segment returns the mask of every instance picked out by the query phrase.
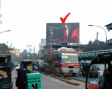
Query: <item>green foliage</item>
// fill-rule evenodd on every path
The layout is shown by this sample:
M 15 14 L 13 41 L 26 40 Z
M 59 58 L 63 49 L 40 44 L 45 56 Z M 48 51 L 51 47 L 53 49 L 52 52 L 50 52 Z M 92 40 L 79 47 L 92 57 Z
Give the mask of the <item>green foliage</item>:
M 40 71 L 43 72 L 45 71 L 45 67 L 40 67 Z
M 53 62 L 56 60 L 57 57 L 57 55 L 50 55 L 50 58 L 49 58 L 48 54 L 44 54 L 43 60 L 49 64 L 49 66 L 52 66 Z M 50 59 L 51 58 L 51 59 Z
M 29 58 L 32 59 L 38 59 L 38 54 L 34 53 L 28 53 L 26 49 L 24 51 L 20 53 L 20 58 L 21 60 L 28 59 L 28 55 L 30 55 Z
M 81 48 L 82 48 L 84 52 L 87 51 L 92 51 L 101 50 L 112 49 L 112 45 L 107 45 L 105 42 L 96 40 L 95 41 L 91 42 L 93 41 L 89 41 L 88 44 L 82 46 Z
M 9 50 L 8 46 L 6 44 L 2 43 L 2 45 L 0 42 L 0 50 Z
M 63 74 L 60 76 L 64 79 L 65 78 Z
M 61 77 L 62 73 L 59 71 L 57 71 L 56 75 L 57 77 Z
M 41 66 L 40 71 L 45 73 L 49 75 L 50 74 L 51 74 L 56 77 L 60 77 L 64 79 L 71 79 L 69 75 L 67 73 L 61 74 L 63 73 L 59 70 L 61 69 L 57 70 L 57 69 L 50 66 L 46 66 L 48 67 L 42 67 Z

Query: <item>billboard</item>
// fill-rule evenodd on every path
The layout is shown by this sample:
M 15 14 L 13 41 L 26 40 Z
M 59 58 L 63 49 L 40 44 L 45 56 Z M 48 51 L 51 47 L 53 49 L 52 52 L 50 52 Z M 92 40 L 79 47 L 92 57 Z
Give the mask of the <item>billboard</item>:
M 46 26 L 46 43 L 79 43 L 79 23 L 63 23 L 65 24 L 61 23 L 47 23 Z

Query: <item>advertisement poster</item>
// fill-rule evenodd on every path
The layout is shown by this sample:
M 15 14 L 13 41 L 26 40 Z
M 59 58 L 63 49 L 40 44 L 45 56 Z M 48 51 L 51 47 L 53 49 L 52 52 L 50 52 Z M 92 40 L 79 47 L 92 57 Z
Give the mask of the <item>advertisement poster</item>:
M 61 23 L 47 23 L 46 26 L 46 42 L 49 43 L 79 43 L 79 23 L 63 23 L 65 24 Z

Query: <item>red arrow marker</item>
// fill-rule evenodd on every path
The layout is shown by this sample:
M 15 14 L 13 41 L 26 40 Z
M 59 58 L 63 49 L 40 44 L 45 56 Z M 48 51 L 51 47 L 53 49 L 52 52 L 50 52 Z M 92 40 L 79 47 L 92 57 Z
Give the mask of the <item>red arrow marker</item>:
M 63 20 L 62 16 L 60 19 L 62 23 L 66 23 L 65 22 L 67 18 L 70 14 L 69 12 L 64 18 Z

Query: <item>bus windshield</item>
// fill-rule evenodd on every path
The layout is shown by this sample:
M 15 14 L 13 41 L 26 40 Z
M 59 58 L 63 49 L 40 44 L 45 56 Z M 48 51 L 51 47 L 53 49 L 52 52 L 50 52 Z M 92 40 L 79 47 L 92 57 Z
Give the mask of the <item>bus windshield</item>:
M 78 54 L 73 54 L 71 53 L 67 54 L 69 53 L 65 53 L 63 54 L 62 55 L 62 61 L 60 62 L 65 63 L 78 63 Z

